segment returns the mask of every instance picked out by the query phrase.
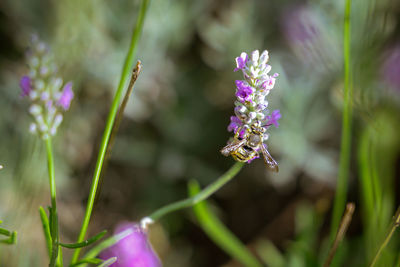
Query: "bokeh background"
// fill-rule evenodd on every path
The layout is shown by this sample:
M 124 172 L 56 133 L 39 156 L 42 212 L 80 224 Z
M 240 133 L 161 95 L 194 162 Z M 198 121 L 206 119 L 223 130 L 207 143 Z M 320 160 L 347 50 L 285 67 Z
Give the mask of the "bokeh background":
M 89 236 L 107 228 L 110 234 L 115 226 L 122 221 L 136 221 L 163 205 L 187 197 L 187 181 L 194 178 L 204 187 L 233 165 L 233 160 L 222 156 L 219 151 L 231 135 L 226 130 L 234 105 L 235 80 L 241 78 L 239 73 L 233 73 L 234 58 L 244 51 L 269 49 L 271 70 L 280 74 L 275 87 L 269 96 L 269 108 L 281 110 L 282 117 L 279 128 L 271 128 L 268 144 L 271 153 L 279 163 L 280 171 L 277 175 L 267 171 L 260 159 L 245 167 L 237 177 L 209 200 L 213 210 L 229 228 L 268 266 L 317 266 L 322 262 L 327 246 L 331 208 L 337 174 L 340 148 L 343 78 L 342 34 L 343 28 L 344 1 L 239 1 L 164 1 L 151 2 L 136 56 L 142 61 L 143 69 L 128 105 L 107 167 L 90 226 Z M 19 78 L 27 72 L 24 54 L 31 35 L 36 33 L 51 46 L 64 79 L 73 81 L 75 97 L 55 140 L 56 174 L 61 237 L 64 242 L 75 242 L 83 216 L 99 145 L 109 107 L 118 82 L 140 2 L 128 0 L 100 1 L 2 0 L 0 6 L 0 162 L 5 167 L 0 172 L 0 218 L 6 228 L 18 231 L 18 245 L 0 247 L 0 266 L 46 266 L 47 256 L 38 211 L 38 205 L 46 206 L 50 202 L 46 166 L 45 145 L 28 131 L 30 120 L 27 101 L 20 98 Z M 354 115 L 349 200 L 356 202 L 356 211 L 348 233 L 339 254 L 339 266 L 364 266 L 372 258 L 364 250 L 366 226 L 362 211 L 359 160 L 362 154 L 361 143 L 363 136 L 370 136 L 374 144 L 373 161 L 384 195 L 383 201 L 386 213 L 382 218 L 381 233 L 386 229 L 398 203 L 400 130 L 400 1 L 354 0 L 352 4 L 352 63 L 354 91 L 353 100 Z M 168 215 L 150 228 L 152 242 L 165 266 L 240 266 L 205 236 L 189 209 Z M 391 244 L 393 248 L 386 253 L 394 261 L 396 244 Z

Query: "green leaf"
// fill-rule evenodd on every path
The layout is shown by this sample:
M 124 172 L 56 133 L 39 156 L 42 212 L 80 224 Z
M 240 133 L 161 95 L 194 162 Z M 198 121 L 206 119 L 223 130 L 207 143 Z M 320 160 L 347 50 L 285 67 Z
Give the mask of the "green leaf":
M 46 213 L 43 207 L 40 206 L 39 208 L 40 218 L 41 218 L 42 226 L 46 242 L 49 257 L 51 256 L 52 248 L 52 240 L 50 231 L 50 227 L 48 218 Z
M 63 247 L 72 249 L 85 247 L 90 245 L 103 237 L 107 232 L 107 230 L 105 230 L 103 231 L 91 238 L 82 242 L 69 244 L 65 243 L 59 243 L 59 245 Z
M 205 233 L 222 249 L 233 258 L 237 260 L 245 266 L 252 267 L 261 267 L 262 265 L 247 249 L 236 236 L 227 229 L 221 222 L 209 209 L 206 202 L 204 200 L 193 206 L 194 212 L 199 223 Z M 200 187 L 196 181 L 193 180 L 189 182 L 189 192 L 190 196 L 194 196 L 200 191 Z

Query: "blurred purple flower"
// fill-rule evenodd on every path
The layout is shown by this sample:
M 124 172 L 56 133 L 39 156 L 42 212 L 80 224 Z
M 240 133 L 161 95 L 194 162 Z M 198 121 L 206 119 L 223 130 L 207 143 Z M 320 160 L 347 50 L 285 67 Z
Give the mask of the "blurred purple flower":
M 31 78 L 28 76 L 23 76 L 20 80 L 20 86 L 22 90 L 21 95 L 22 97 L 26 96 L 30 95 L 29 94 L 32 90 L 32 85 Z
M 382 74 L 384 78 L 384 79 L 389 85 L 395 89 L 400 90 L 400 45 L 397 45 L 397 46 L 391 49 L 387 54 L 387 56 L 383 64 L 382 70 Z
M 236 57 L 236 59 L 235 59 L 237 67 L 234 70 L 234 72 L 238 71 L 240 69 L 244 69 L 248 60 L 248 55 L 244 52 L 242 52 L 240 56 L 241 57 Z
M 280 126 L 279 125 L 278 121 L 281 117 L 280 110 L 274 110 L 271 114 L 266 117 L 267 121 L 266 126 L 274 125 L 276 127 Z
M 246 84 L 244 81 L 240 80 L 236 80 L 235 82 L 237 87 L 237 91 L 235 95 L 237 96 L 240 102 L 250 101 L 251 103 L 251 97 L 249 97 L 253 94 L 254 90 L 253 88 L 247 85 Z
M 291 42 L 305 42 L 309 41 L 318 37 L 320 33 L 317 27 L 315 15 L 309 7 L 305 5 L 301 5 L 297 6 L 294 6 L 285 11 L 283 17 L 283 24 L 284 32 L 287 38 Z
M 239 118 L 235 116 L 232 116 L 230 117 L 231 121 L 227 128 L 230 133 L 232 131 L 236 133 L 237 129 L 242 126 L 243 123 L 242 122 Z
M 138 224 L 125 222 L 119 225 L 116 230 L 116 234 L 123 232 L 124 230 L 131 229 L 134 231 L 116 244 L 103 251 L 99 256 L 100 259 L 106 260 L 113 257 L 117 257 L 117 261 L 109 266 L 114 267 L 162 267 L 161 263 L 158 257 L 149 243 L 147 234 Z
M 74 96 L 74 94 L 72 90 L 72 82 L 68 82 L 64 87 L 61 95 L 58 101 L 57 100 L 57 104 L 63 108 L 64 110 L 68 110 L 70 106 L 70 104 Z

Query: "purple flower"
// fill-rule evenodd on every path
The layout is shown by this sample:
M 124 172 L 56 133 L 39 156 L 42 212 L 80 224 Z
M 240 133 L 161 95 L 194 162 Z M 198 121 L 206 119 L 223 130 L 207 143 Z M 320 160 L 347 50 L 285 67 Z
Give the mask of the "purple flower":
M 161 263 L 158 257 L 152 248 L 151 244 L 149 243 L 147 234 L 138 224 L 126 222 L 119 225 L 116 230 L 116 234 L 120 233 L 125 230 L 130 229 L 134 231 L 114 245 L 108 248 L 100 254 L 99 258 L 106 260 L 112 257 L 116 257 L 117 261 L 109 266 L 116 267 L 162 267 Z
M 57 100 L 57 104 L 63 108 L 64 110 L 68 110 L 70 106 L 70 104 L 74 96 L 74 94 L 72 90 L 72 82 L 68 82 L 64 87 L 61 95 L 58 101 Z
M 227 128 L 227 129 L 230 133 L 232 131 L 236 133 L 237 129 L 242 126 L 243 123 L 242 122 L 239 118 L 235 116 L 232 116 L 230 117 L 231 121 Z
M 278 121 L 281 117 L 280 111 L 279 110 L 275 110 L 271 113 L 272 114 L 266 117 L 267 121 L 266 126 L 269 126 L 273 124 L 276 127 L 280 126 L 279 125 Z
M 21 95 L 22 97 L 26 96 L 30 95 L 29 94 L 32 90 L 32 85 L 31 78 L 28 76 L 23 76 L 20 81 L 20 86 L 22 90 Z
M 244 52 L 242 52 L 240 56 L 241 57 L 236 57 L 236 59 L 235 59 L 237 67 L 234 70 L 234 72 L 239 71 L 237 70 L 241 69 L 243 70 L 246 66 L 246 64 L 248 60 L 248 55 Z
M 382 74 L 385 80 L 389 85 L 395 89 L 396 89 L 400 90 L 400 46 L 398 46 L 393 48 L 387 53 L 387 57 L 384 63 L 382 69 Z
M 238 98 L 240 102 L 250 101 L 251 103 L 251 98 L 250 96 L 254 93 L 254 89 L 250 86 L 246 85 L 247 84 L 243 81 L 241 80 L 237 80 L 235 81 L 237 88 L 236 95 Z

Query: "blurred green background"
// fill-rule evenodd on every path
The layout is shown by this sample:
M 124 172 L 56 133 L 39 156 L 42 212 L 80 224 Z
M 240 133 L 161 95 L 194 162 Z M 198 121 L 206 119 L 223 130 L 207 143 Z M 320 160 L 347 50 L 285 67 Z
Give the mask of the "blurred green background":
M 233 72 L 234 60 L 242 51 L 269 50 L 271 70 L 280 74 L 268 100 L 270 109 L 280 109 L 282 116 L 279 129 L 271 128 L 268 144 L 271 153 L 279 163 L 280 170 L 278 174 L 268 172 L 260 159 L 248 166 L 231 182 L 210 199 L 209 203 L 224 223 L 268 266 L 319 266 L 326 254 L 329 223 L 340 149 L 343 76 L 342 41 L 344 1 L 210 1 L 164 1 L 151 2 L 137 54 L 144 66 L 126 110 L 104 178 L 90 226 L 90 236 L 106 228 L 111 233 L 115 225 L 125 220 L 136 221 L 163 205 L 187 197 L 187 179 L 197 179 L 202 186 L 209 184 L 233 164 L 233 160 L 218 153 L 230 136 L 226 130 L 234 105 L 235 80 L 242 76 Z M 30 120 L 27 101 L 20 98 L 19 79 L 28 71 L 23 56 L 31 34 L 36 33 L 50 45 L 65 80 L 73 80 L 75 97 L 55 140 L 55 162 L 61 239 L 67 243 L 76 240 L 82 220 L 98 149 L 110 103 L 118 82 L 140 2 L 124 0 L 104 1 L 2 0 L 0 4 L 0 163 L 5 167 L 0 172 L 0 218 L 7 229 L 18 231 L 18 245 L 0 247 L 0 266 L 43 266 L 48 263 L 38 210 L 38 205 L 47 206 L 50 201 L 46 169 L 45 148 L 43 142 L 28 132 Z M 356 203 L 356 211 L 345 241 L 338 253 L 337 266 L 365 266 L 372 258 L 386 231 L 399 200 L 400 92 L 400 1 L 354 0 L 352 4 L 352 65 L 354 90 L 353 101 L 354 114 L 349 199 Z M 151 228 L 152 242 L 165 266 L 240 266 L 208 239 L 199 227 L 190 209 L 168 215 Z M 373 241 L 369 219 L 363 211 L 362 172 L 364 164 L 372 166 L 382 192 L 379 217 Z M 399 263 L 397 234 L 384 254 L 390 264 Z

